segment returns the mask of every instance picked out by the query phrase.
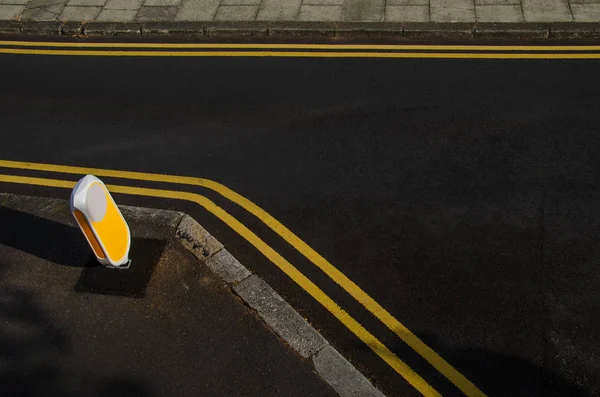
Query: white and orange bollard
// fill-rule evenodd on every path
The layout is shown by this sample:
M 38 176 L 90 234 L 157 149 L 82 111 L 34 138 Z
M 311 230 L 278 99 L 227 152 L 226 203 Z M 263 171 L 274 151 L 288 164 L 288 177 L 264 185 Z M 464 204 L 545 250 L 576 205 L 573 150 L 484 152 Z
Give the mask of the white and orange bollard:
M 118 207 L 102 181 L 93 175 L 87 175 L 80 180 L 74 188 L 71 197 L 71 211 L 94 253 L 98 261 L 105 266 L 117 268 L 128 268 L 130 263 L 128 258 L 131 242 L 130 230 Z

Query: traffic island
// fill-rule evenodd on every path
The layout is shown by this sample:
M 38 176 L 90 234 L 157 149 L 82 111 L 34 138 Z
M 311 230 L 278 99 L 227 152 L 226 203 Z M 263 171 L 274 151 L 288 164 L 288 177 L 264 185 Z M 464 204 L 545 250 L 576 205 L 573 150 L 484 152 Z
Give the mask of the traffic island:
M 0 194 L 0 339 L 1 346 L 0 395 L 87 396 L 179 396 L 183 395 L 254 396 L 284 395 L 289 396 L 383 396 L 380 392 L 345 359 L 265 282 L 242 265 L 215 239 L 192 218 L 180 212 L 130 207 L 120 207 L 132 233 L 131 267 L 127 269 L 110 269 L 97 264 L 85 240 L 72 219 L 67 201 L 45 198 Z

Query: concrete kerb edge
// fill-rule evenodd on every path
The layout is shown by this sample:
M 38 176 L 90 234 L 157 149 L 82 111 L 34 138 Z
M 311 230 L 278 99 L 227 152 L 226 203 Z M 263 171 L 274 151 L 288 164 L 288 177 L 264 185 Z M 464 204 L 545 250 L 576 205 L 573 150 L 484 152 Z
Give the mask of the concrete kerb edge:
M 224 246 L 189 215 L 183 215 L 175 233 L 175 238 L 201 262 L 205 264 L 214 274 L 227 284 L 231 291 L 260 316 L 263 321 L 286 343 L 300 355 L 310 359 L 316 372 L 342 397 L 360 396 L 369 397 L 386 397 L 377 388 L 348 361 L 330 345 L 328 341 L 263 280 L 240 263 Z
M 362 38 L 433 39 L 447 38 L 460 40 L 481 39 L 564 39 L 600 38 L 600 28 L 598 23 L 435 23 L 428 22 L 418 23 L 407 23 L 333 22 L 291 22 L 259 21 L 221 22 L 217 21 L 203 22 L 168 21 L 162 22 L 88 22 L 24 21 L 0 21 L 0 34 L 11 35 L 24 35 L 93 37 L 98 36 L 151 36 L 194 37 L 204 36 L 213 37 L 247 37 L 310 38 L 344 37 L 358 39 Z

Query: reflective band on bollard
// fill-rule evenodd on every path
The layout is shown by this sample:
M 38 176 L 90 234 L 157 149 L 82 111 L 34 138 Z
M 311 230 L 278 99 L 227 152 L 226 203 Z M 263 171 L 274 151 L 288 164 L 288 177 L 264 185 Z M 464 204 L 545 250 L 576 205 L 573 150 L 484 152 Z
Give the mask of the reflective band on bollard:
M 114 267 L 125 267 L 128 263 L 128 256 L 131 243 L 131 237 L 129 228 L 115 202 L 102 181 L 95 176 L 87 175 L 78 182 L 74 188 L 71 197 L 71 211 L 94 253 L 98 261 L 102 264 Z

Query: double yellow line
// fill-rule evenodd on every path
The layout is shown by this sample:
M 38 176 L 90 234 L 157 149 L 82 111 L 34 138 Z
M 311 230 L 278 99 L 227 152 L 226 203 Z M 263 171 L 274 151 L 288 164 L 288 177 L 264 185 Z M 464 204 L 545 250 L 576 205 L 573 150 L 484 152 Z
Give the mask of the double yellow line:
M 481 397 L 485 394 L 430 348 L 357 285 L 286 227 L 257 205 L 221 184 L 202 178 L 79 167 L 0 160 L 0 167 L 25 170 L 75 174 L 92 174 L 99 176 L 123 179 L 195 186 L 210 189 L 238 205 L 256 217 L 281 237 L 326 274 L 449 380 L 468 397 Z M 441 396 L 438 392 L 380 341 L 345 311 L 318 287 L 259 237 L 227 212 L 205 197 L 198 194 L 187 192 L 116 185 L 108 185 L 110 192 L 135 195 L 192 201 L 200 205 L 225 223 L 255 247 L 266 257 L 323 306 L 392 368 L 425 396 Z M 0 174 L 0 182 L 34 185 L 72 189 L 76 182 L 70 181 Z
M 24 41 L 0 41 L 0 53 L 11 54 L 44 55 L 134 57 L 303 57 L 326 58 L 400 58 L 451 59 L 600 59 L 600 46 L 527 46 L 461 45 L 382 45 L 360 44 L 262 44 L 258 43 L 240 44 L 206 43 L 110 43 L 88 42 L 46 42 Z

